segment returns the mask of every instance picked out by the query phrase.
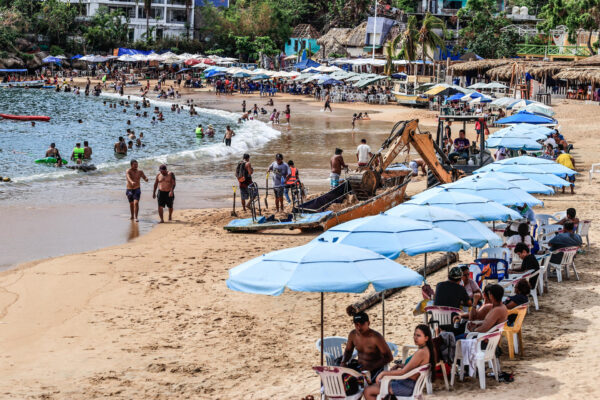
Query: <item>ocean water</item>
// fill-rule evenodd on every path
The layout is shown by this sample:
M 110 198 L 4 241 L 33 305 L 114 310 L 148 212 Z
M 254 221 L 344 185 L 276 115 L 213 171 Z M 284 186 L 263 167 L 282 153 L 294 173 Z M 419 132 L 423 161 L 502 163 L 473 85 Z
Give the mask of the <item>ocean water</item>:
M 54 142 L 64 159 L 68 159 L 77 142 L 88 141 L 93 150 L 92 162 L 99 169 L 87 175 L 105 175 L 128 166 L 130 159 L 138 159 L 142 168 L 160 163 L 184 164 L 191 160 L 212 162 L 216 159 L 239 154 L 262 145 L 280 135 L 278 131 L 259 121 L 250 121 L 239 125 L 237 114 L 224 111 L 196 108 L 199 115 L 191 117 L 187 109 L 179 114 L 170 110 L 170 103 L 153 101 L 151 107 L 134 110 L 133 103 L 141 98 L 131 96 L 128 107 L 118 105 L 119 101 L 127 99 L 110 93 L 100 97 L 79 95 L 39 89 L 0 90 L 0 109 L 2 113 L 24 115 L 45 115 L 51 117 L 50 122 L 37 122 L 34 127 L 28 122 L 4 120 L 0 122 L 0 176 L 8 176 L 17 183 L 44 180 L 68 179 L 82 174 L 68 169 L 34 163 L 35 159 L 44 157 L 50 143 Z M 125 158 L 118 159 L 113 152 L 113 147 L 119 136 L 126 137 L 127 128 L 133 129 L 137 137 L 143 131 L 142 147 L 134 147 Z M 194 131 L 199 123 L 206 128 L 211 123 L 217 132 L 214 137 L 196 138 Z M 231 148 L 223 145 L 223 137 L 227 124 L 236 132 Z M 163 112 L 165 120 L 152 125 L 151 121 L 155 105 Z M 136 113 L 143 113 L 148 112 L 148 117 L 136 117 Z M 117 108 L 108 108 L 110 103 L 117 104 Z

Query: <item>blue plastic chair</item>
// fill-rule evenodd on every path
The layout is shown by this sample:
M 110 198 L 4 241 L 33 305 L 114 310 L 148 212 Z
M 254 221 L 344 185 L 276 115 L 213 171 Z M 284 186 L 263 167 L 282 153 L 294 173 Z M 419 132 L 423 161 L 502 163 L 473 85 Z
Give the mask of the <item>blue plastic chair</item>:
M 510 275 L 508 273 L 509 265 L 507 261 L 503 259 L 493 258 L 481 258 L 473 261 L 481 266 L 482 272 L 486 264 L 490 266 L 492 272 L 489 276 L 485 276 L 484 279 L 495 279 L 499 282 L 506 278 Z

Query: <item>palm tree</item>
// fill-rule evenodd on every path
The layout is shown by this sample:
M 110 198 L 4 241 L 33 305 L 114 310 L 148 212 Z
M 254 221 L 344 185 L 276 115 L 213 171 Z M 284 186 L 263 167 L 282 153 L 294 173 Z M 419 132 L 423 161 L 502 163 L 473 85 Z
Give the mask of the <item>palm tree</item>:
M 152 0 L 144 0 L 144 4 L 143 4 L 146 20 L 146 41 L 149 42 L 151 41 L 149 25 L 149 16 L 150 16 Z M 136 0 L 136 6 L 139 5 L 139 0 Z
M 428 49 L 434 51 L 435 48 L 444 46 L 445 44 L 444 38 L 446 34 L 446 30 L 445 23 L 439 18 L 434 16 L 428 12 L 425 16 L 418 34 L 418 42 L 421 47 L 421 57 L 423 64 L 423 73 L 425 75 L 426 61 Z M 433 30 L 439 30 L 441 29 L 443 33 L 441 37 Z
M 190 11 L 192 8 L 192 6 L 193 0 L 185 0 L 186 14 L 186 34 L 188 41 L 190 38 Z
M 416 59 L 416 51 L 418 36 L 419 32 L 417 28 L 417 20 L 415 15 L 409 16 L 407 21 L 406 28 L 402 35 L 402 51 L 404 59 L 408 61 L 407 68 L 407 73 L 410 74 L 411 70 L 411 62 Z
M 383 73 L 391 77 L 393 69 L 393 60 L 397 58 L 398 54 L 396 50 L 401 39 L 403 35 L 399 34 L 393 39 L 387 42 L 384 49 L 386 56 L 386 65 Z

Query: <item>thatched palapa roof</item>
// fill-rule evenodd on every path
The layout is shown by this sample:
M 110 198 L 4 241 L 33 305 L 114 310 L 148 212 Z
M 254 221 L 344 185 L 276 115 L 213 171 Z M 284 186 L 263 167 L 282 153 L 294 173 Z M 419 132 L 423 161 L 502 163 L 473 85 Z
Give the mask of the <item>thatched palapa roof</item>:
M 574 66 L 600 66 L 600 55 L 595 55 L 581 60 L 574 63 Z
M 552 76 L 560 71 L 573 65 L 573 62 L 554 62 L 532 61 L 527 61 L 523 60 L 517 61 L 513 60 L 513 62 L 490 69 L 485 74 L 494 80 L 502 80 L 507 81 L 511 79 L 514 71 L 518 73 L 528 73 L 535 78 L 539 80 L 546 76 Z
M 483 73 L 492 68 L 507 64 L 515 62 L 514 60 L 508 59 L 482 59 L 484 60 L 470 61 L 457 64 L 450 67 L 454 75 L 465 75 L 471 73 Z
M 360 24 L 351 30 L 347 38 L 346 45 L 350 47 L 361 47 L 361 48 L 365 46 L 366 33 L 367 25 L 367 21 L 365 21 Z
M 319 59 L 323 59 L 328 58 L 330 54 L 334 53 L 338 54 L 347 55 L 346 45 L 349 34 L 352 30 L 351 28 L 332 28 L 324 35 L 317 40 L 317 44 L 321 47 L 315 56 Z
M 292 38 L 317 39 L 321 36 L 319 32 L 310 24 L 299 24 L 294 28 L 290 37 Z
M 568 68 L 564 69 L 553 76 L 554 79 L 564 79 L 574 81 L 581 83 L 591 83 L 600 84 L 600 68 L 594 67 L 596 68 Z

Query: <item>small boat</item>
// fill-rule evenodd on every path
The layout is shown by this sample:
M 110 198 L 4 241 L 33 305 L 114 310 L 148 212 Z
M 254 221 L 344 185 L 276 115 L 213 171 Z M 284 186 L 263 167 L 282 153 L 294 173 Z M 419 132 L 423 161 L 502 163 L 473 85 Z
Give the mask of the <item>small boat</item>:
M 396 92 L 392 92 L 396 99 L 396 103 L 400 105 L 423 107 L 428 106 L 429 100 L 426 96 L 414 94 L 408 94 Z
M 387 188 L 375 196 L 337 211 L 329 209 L 335 204 L 341 204 L 354 194 L 348 181 L 346 181 L 330 191 L 314 199 L 308 201 L 296 207 L 284 218 L 277 218 L 273 215 L 267 217 L 261 216 L 254 221 L 250 218 L 233 220 L 223 228 L 231 232 L 253 232 L 271 229 L 326 230 L 336 225 L 358 218 L 378 214 L 398 205 L 403 202 L 407 185 L 410 181 L 410 177 L 394 186 Z
M 33 81 L 14 81 L 2 83 L 0 83 L 0 88 L 41 88 L 45 86 L 45 81 L 43 80 L 35 80 Z
M 40 121 L 49 122 L 51 117 L 45 116 L 23 115 L 22 115 L 0 114 L 0 117 L 4 119 L 16 120 L 23 121 Z

